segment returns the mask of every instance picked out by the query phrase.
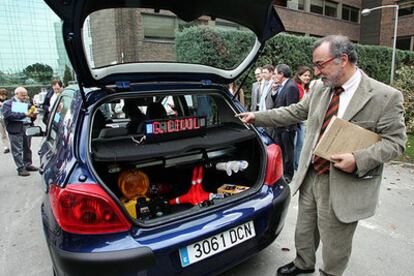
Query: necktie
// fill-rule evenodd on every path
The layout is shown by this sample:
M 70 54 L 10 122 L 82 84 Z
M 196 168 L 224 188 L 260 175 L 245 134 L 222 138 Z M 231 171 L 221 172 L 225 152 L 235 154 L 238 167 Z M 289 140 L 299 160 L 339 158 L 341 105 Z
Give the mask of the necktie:
M 325 115 L 319 138 L 320 139 L 325 130 L 333 116 L 337 115 L 339 106 L 339 98 L 340 94 L 345 90 L 341 87 L 335 87 L 333 90 L 333 95 L 329 104 L 328 109 Z M 320 175 L 328 172 L 330 168 L 330 162 L 327 160 L 321 157 L 317 156 L 315 156 L 313 166 L 318 175 Z

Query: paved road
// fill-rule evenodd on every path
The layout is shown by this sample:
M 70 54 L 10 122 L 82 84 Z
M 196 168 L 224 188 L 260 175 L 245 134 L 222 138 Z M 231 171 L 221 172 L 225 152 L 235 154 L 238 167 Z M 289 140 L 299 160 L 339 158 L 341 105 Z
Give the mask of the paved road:
M 360 222 L 355 236 L 353 253 L 350 264 L 345 276 L 390 276 L 414 276 L 414 169 L 404 167 L 400 165 L 387 165 L 385 171 L 384 182 L 382 188 L 380 207 L 376 216 Z M 44 276 L 52 275 L 51 264 L 43 236 L 40 219 L 40 204 L 43 193 L 39 175 L 34 174 L 26 178 L 18 177 L 10 154 L 0 154 L 0 272 L 0 276 Z M 272 245 L 253 258 L 227 272 L 224 276 L 274 275 L 277 267 L 291 261 L 295 254 L 293 240 L 295 221 L 297 210 L 297 195 L 292 201 L 285 227 L 280 236 Z M 36 153 L 39 145 L 40 139 L 36 137 L 33 141 L 34 162 L 38 164 Z M 317 259 L 320 266 L 320 251 Z

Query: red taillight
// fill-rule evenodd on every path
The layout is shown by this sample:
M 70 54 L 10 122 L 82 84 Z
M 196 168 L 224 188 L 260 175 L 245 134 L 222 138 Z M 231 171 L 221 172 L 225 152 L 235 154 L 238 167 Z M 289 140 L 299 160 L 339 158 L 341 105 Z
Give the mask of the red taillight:
M 272 145 L 267 146 L 267 165 L 265 179 L 264 184 L 271 186 L 273 186 L 276 182 L 278 180 L 282 177 L 283 173 L 283 159 L 281 150 L 279 146 L 275 144 L 270 144 Z
M 100 186 L 91 184 L 77 184 L 63 188 L 53 185 L 50 186 L 49 197 L 53 213 L 58 223 L 64 231 L 80 234 L 95 234 L 121 232 L 128 231 L 131 225 L 114 202 L 109 196 Z

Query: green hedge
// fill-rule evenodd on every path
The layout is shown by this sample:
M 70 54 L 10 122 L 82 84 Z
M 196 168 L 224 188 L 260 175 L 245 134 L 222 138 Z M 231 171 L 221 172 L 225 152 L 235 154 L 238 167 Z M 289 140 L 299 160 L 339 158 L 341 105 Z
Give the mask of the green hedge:
M 259 60 L 258 64 L 263 65 L 267 63 L 275 64 L 286 63 L 294 70 L 301 65 L 312 66 L 312 52 L 313 44 L 318 38 L 304 37 L 285 34 L 280 34 L 268 41 L 263 55 Z M 387 47 L 381 46 L 363 45 L 357 44 L 358 62 L 358 66 L 373 78 L 385 83 L 389 83 L 390 77 L 390 72 L 392 53 L 392 49 Z M 396 61 L 396 69 L 400 68 L 403 65 L 414 65 L 414 52 L 397 50 Z
M 252 44 L 253 36 L 248 32 L 229 30 L 215 29 L 207 27 L 200 27 L 194 26 L 177 33 L 176 38 L 176 50 L 177 60 L 183 62 L 197 62 L 214 66 L 221 68 L 230 68 L 241 63 L 240 58 L 246 56 L 246 52 Z M 294 71 L 298 66 L 303 65 L 312 66 L 312 51 L 313 45 L 317 38 L 308 37 L 285 34 L 279 34 L 267 42 L 263 52 L 256 63 L 255 67 L 270 64 L 276 65 L 282 63 L 288 64 Z M 361 45 L 357 44 L 358 62 L 358 66 L 373 78 L 385 83 L 389 83 L 392 51 L 391 48 L 381 46 Z M 401 74 L 403 68 L 411 68 L 411 73 L 414 62 L 414 52 L 397 50 L 395 83 L 413 82 L 414 76 L 407 77 L 408 73 Z M 408 94 L 407 90 L 403 90 L 400 86 L 398 88 L 403 91 L 405 97 L 410 100 L 405 102 L 407 122 L 412 122 L 414 118 L 414 105 L 409 103 L 412 98 L 412 94 Z M 250 102 L 251 85 L 255 80 L 253 70 L 251 70 L 247 80 L 243 88 L 245 92 L 246 104 Z M 409 131 L 414 131 L 412 127 Z
M 230 31 L 222 29 L 215 29 L 207 27 L 201 27 L 193 26 L 176 33 L 176 56 L 178 61 L 196 63 L 213 66 L 218 68 L 229 69 L 234 68 L 243 61 L 244 57 L 248 54 L 254 44 L 254 36 L 247 32 L 235 30 Z
M 406 113 L 405 116 L 405 121 L 408 133 L 414 133 L 414 66 L 404 66 L 400 69 L 396 71 L 396 80 L 393 85 L 395 87 L 403 93 L 404 97 L 404 104 Z

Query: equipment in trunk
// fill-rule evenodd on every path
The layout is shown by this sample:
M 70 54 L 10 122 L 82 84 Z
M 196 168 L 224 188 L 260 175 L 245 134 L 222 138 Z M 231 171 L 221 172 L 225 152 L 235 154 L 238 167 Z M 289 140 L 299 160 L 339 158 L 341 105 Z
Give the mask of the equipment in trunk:
M 114 193 L 130 216 L 141 221 L 146 221 L 176 214 L 193 208 L 197 212 L 217 203 L 225 202 L 228 197 L 240 197 L 259 183 L 258 179 L 263 170 L 261 144 L 254 130 L 240 123 L 234 116 L 234 112 L 222 96 L 212 94 L 210 95 L 188 95 L 129 98 L 110 102 L 108 106 L 124 104 L 119 110 L 124 110 L 125 116 L 113 114 L 111 120 L 104 125 L 93 122 L 91 134 L 90 155 L 94 169 L 104 185 Z M 119 120 L 120 116 L 126 119 Z

